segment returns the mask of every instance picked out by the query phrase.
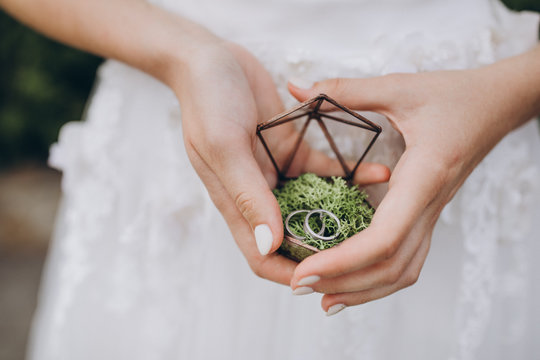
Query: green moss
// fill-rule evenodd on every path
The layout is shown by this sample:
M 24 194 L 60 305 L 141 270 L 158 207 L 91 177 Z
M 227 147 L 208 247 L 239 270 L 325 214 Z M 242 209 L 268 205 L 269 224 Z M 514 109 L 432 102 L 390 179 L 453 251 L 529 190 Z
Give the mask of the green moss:
M 341 220 L 341 227 L 338 237 L 331 241 L 326 241 L 314 239 L 303 231 L 303 222 L 305 214 L 292 217 L 289 223 L 292 231 L 301 236 L 306 236 L 305 243 L 322 250 L 329 248 L 337 244 L 368 227 L 375 211 L 367 202 L 367 194 L 356 186 L 349 186 L 342 177 L 333 177 L 328 180 L 307 172 L 296 179 L 288 181 L 283 187 L 273 190 L 279 204 L 284 222 L 288 214 L 296 210 L 304 210 L 323 209 L 333 213 Z M 335 233 L 336 224 L 327 216 L 324 221 L 326 226 L 325 237 Z M 314 216 L 310 220 L 310 225 L 315 232 L 322 227 L 319 218 Z

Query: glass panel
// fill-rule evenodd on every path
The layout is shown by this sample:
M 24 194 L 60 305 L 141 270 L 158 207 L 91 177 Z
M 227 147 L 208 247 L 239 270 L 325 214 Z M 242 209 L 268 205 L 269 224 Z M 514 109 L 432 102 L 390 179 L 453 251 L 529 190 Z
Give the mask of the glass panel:
M 377 135 L 376 126 L 366 119 L 366 122 L 340 109 L 326 100 L 321 110 L 325 110 L 320 113 L 321 119 L 332 138 L 339 152 L 347 162 L 348 170 L 353 171 L 357 163 L 365 154 L 369 149 L 371 143 Z
M 308 129 L 304 138 L 306 142 L 314 149 L 321 152 L 326 155 L 336 163 L 332 166 L 326 166 L 322 167 L 317 171 L 318 175 L 323 176 L 338 176 L 345 177 L 346 174 L 343 168 L 339 162 L 335 152 L 332 149 L 331 145 L 317 120 L 315 119 L 311 121 L 312 125 Z
M 259 125 L 259 136 L 282 179 L 296 177 L 307 170 L 316 172 L 321 176 L 337 176 L 350 177 L 355 170 L 358 162 L 367 152 L 380 130 L 378 126 L 357 114 L 341 108 L 325 95 L 321 95 L 304 103 L 300 104 L 295 108 L 268 121 Z M 314 161 L 310 163 L 310 167 L 306 169 L 308 145 L 335 160 L 334 164 L 323 161 Z
M 278 173 L 284 175 L 288 168 L 295 166 L 294 159 L 297 147 L 301 145 L 302 130 L 309 122 L 309 117 L 312 111 L 310 107 L 311 103 L 304 104 L 293 111 L 277 117 L 265 123 L 259 125 L 259 138 L 263 143 L 277 168 Z

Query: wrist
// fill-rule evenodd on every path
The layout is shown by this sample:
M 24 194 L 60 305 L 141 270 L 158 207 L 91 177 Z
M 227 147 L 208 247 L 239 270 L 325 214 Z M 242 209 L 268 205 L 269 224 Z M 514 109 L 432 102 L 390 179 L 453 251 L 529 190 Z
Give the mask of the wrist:
M 213 39 L 197 43 L 189 52 L 188 57 L 184 57 L 184 53 L 177 56 L 173 56 L 167 66 L 167 79 L 164 81 L 176 94 L 181 103 L 185 100 L 191 101 L 202 84 L 210 84 L 225 79 L 235 78 L 236 80 L 245 79 L 246 71 L 250 71 L 249 55 L 247 51 L 240 46 L 216 37 Z
M 139 68 L 155 77 L 170 87 L 174 89 L 191 70 L 199 62 L 222 47 L 223 40 L 202 26 L 191 21 L 157 8 L 160 26 L 155 26 L 152 33 L 146 36 L 148 46 L 142 45 L 145 51 Z
M 490 94 L 491 101 L 486 104 L 490 112 L 496 114 L 493 119 L 498 119 L 497 123 L 504 132 L 503 136 L 507 133 L 519 127 L 536 116 L 540 114 L 540 46 L 529 52 L 500 61 L 491 65 L 475 70 L 480 77 L 486 91 Z

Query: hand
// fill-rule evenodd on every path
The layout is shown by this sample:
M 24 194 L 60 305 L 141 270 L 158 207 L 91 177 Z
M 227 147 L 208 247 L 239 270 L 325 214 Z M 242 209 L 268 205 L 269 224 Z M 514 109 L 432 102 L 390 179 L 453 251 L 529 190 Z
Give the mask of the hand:
M 270 76 L 256 59 L 244 49 L 234 44 L 225 43 L 201 49 L 187 71 L 181 76 L 177 86 L 173 86 L 181 103 L 185 143 L 189 158 L 206 187 L 214 203 L 223 215 L 238 245 L 254 272 L 261 277 L 289 285 L 296 263 L 276 254 L 267 255 L 279 247 L 283 238 L 283 225 L 279 207 L 271 189 L 276 185 L 277 175 L 267 155 L 256 137 L 256 124 L 284 111 L 283 106 Z M 311 149 L 304 143 L 299 149 L 290 169 L 294 174 L 313 172 L 323 175 L 337 174 L 340 168 L 338 162 L 330 159 L 321 153 Z M 286 157 L 295 139 L 295 130 L 292 125 L 278 127 L 279 134 L 268 140 L 278 142 L 280 147 L 269 145 L 277 150 L 276 158 Z M 390 171 L 382 165 L 365 164 L 355 180 L 361 183 L 370 183 L 387 181 Z
M 406 148 L 390 178 L 389 190 L 377 210 L 369 228 L 345 241 L 338 246 L 307 258 L 296 268 L 291 284 L 292 289 L 308 285 L 316 291 L 324 294 L 321 307 L 331 315 L 347 306 L 360 304 L 387 296 L 416 282 L 428 252 L 434 226 L 444 206 L 451 199 L 470 173 L 495 144 L 508 132 L 533 116 L 538 109 L 538 91 L 525 76 L 516 73 L 516 66 L 506 62 L 502 64 L 474 70 L 437 72 L 417 74 L 398 74 L 366 79 L 335 79 L 319 82 L 309 89 L 302 89 L 290 84 L 290 92 L 301 101 L 320 93 L 325 93 L 351 109 L 373 111 L 383 114 L 404 137 Z M 538 63 L 530 62 L 527 70 L 539 72 Z M 297 293 L 307 293 L 311 289 L 303 289 Z

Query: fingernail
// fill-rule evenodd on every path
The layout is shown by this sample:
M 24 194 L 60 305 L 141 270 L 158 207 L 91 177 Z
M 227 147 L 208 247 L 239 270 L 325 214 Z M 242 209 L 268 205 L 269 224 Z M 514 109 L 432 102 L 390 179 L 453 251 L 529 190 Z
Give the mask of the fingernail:
M 310 287 L 305 286 L 303 287 L 299 287 L 293 290 L 292 294 L 295 295 L 304 295 L 313 293 L 315 291 Z
M 262 224 L 255 227 L 254 232 L 256 243 L 259 251 L 263 256 L 268 254 L 272 246 L 273 240 L 273 236 L 271 230 L 269 226 L 265 224 Z
M 320 279 L 320 277 L 316 275 L 311 275 L 313 276 L 308 276 L 298 281 L 297 285 L 300 286 L 310 285 L 315 283 L 319 281 Z
M 327 316 L 331 316 L 336 314 L 346 308 L 346 305 L 342 304 L 336 304 L 329 307 L 329 308 L 326 314 Z
M 313 87 L 314 83 L 314 82 L 308 80 L 295 77 L 293 77 L 289 79 L 289 82 L 294 86 L 301 89 L 310 89 Z

